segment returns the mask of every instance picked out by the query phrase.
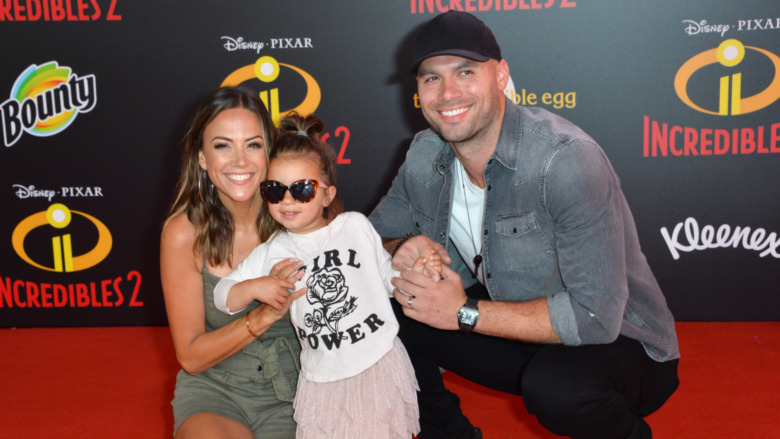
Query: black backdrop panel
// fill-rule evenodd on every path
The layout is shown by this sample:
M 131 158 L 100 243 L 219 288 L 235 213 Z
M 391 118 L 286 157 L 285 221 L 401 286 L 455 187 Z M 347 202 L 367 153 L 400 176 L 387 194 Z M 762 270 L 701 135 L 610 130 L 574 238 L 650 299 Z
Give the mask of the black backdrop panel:
M 405 70 L 412 37 L 421 24 L 447 8 L 470 10 L 492 27 L 510 67 L 512 82 L 506 93 L 520 104 L 542 106 L 579 124 L 601 144 L 613 162 L 635 216 L 643 248 L 678 320 L 777 320 L 780 316 L 778 167 L 780 160 L 780 14 L 773 2 L 712 0 L 651 2 L 539 0 L 281 1 L 182 2 L 21 0 L 0 3 L 0 112 L 3 144 L 0 148 L 0 325 L 5 327 L 139 325 L 166 324 L 159 274 L 159 233 L 173 194 L 185 124 L 204 95 L 222 83 L 240 83 L 257 91 L 276 115 L 295 109 L 316 112 L 326 123 L 327 140 L 339 153 L 340 192 L 348 209 L 368 213 L 387 189 L 414 133 L 426 126 L 416 105 L 414 80 Z

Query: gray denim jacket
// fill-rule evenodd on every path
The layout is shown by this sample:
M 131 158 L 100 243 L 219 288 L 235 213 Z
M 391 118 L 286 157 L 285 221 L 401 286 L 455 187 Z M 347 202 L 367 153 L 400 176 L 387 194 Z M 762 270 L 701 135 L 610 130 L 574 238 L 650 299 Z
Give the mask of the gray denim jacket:
M 662 361 L 678 358 L 679 353 L 673 316 L 640 247 L 634 221 L 621 189 L 619 180 L 603 150 L 577 126 L 543 109 L 518 106 L 507 99 L 500 137 L 495 151 L 484 168 L 486 196 L 482 240 L 486 286 L 492 300 L 518 302 L 546 296 L 554 331 L 566 345 L 610 343 L 620 334 L 641 342 L 652 359 Z M 459 273 L 465 286 L 473 284 L 475 280 L 449 239 L 453 154 L 450 146 L 430 129 L 416 135 L 389 191 L 368 218 L 382 237 L 400 237 L 409 232 L 426 235 L 445 246 L 453 260 L 452 268 Z

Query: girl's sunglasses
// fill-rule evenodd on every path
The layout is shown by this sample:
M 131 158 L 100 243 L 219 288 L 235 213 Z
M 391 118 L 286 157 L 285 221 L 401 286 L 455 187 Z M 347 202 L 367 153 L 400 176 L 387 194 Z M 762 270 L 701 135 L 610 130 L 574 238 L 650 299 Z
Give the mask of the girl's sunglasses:
M 287 186 L 277 181 L 271 180 L 267 180 L 261 183 L 260 190 L 262 197 L 268 202 L 272 204 L 276 204 L 280 202 L 284 199 L 285 193 L 288 189 L 292 197 L 297 203 L 307 203 L 311 201 L 315 198 L 318 187 L 326 188 L 330 187 L 317 181 L 318 180 L 306 179 L 294 181 L 291 185 Z

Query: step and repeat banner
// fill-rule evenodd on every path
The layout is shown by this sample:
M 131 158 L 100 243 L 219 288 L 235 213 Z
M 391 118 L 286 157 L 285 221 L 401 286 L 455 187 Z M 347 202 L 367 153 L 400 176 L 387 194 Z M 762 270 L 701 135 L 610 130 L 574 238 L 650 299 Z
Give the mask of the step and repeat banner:
M 164 2 L 132 0 L 0 0 L 0 327 L 166 325 L 159 273 L 159 235 L 174 192 L 185 126 L 201 99 L 220 84 L 241 84 L 256 91 L 276 118 L 290 110 L 316 113 L 326 124 L 325 140 L 337 151 L 341 194 L 348 209 L 369 213 L 389 186 L 415 132 L 425 128 L 413 78 L 407 71 L 411 43 L 421 24 L 449 8 L 470 11 L 492 27 L 512 74 L 506 94 L 519 104 L 546 108 L 576 123 L 598 141 L 614 164 L 635 217 L 643 249 L 678 320 L 778 320 L 780 313 L 780 13 L 777 2 L 724 0 L 631 2 L 616 0 L 395 0 L 375 1 L 255 0 Z

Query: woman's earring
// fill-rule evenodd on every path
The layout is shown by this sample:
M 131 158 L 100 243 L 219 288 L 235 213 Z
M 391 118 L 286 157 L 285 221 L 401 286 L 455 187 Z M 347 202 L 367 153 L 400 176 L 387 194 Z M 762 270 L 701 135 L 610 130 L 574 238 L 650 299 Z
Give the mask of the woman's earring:
M 201 186 L 202 186 L 201 182 L 205 173 L 204 171 L 201 171 L 198 178 L 198 191 L 200 199 L 202 203 L 206 204 L 206 203 L 204 199 Z

